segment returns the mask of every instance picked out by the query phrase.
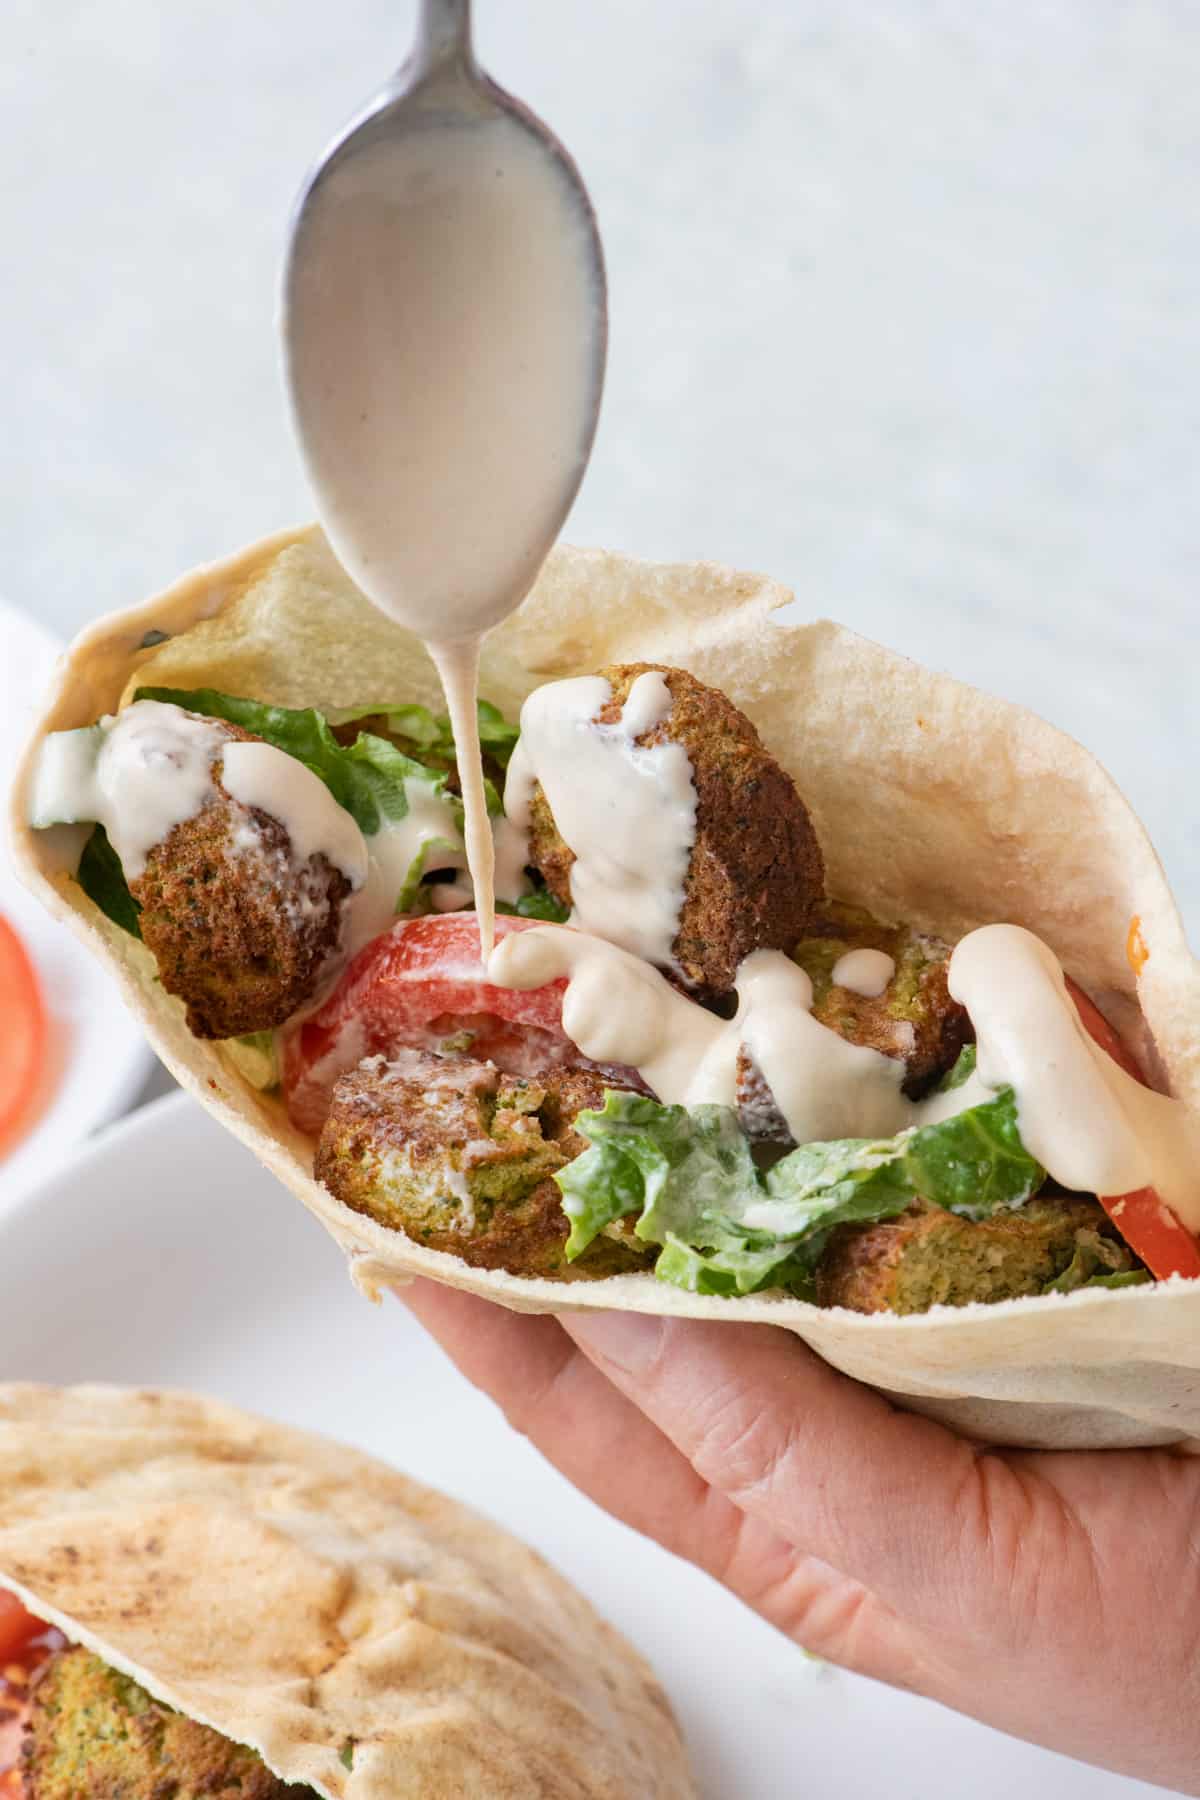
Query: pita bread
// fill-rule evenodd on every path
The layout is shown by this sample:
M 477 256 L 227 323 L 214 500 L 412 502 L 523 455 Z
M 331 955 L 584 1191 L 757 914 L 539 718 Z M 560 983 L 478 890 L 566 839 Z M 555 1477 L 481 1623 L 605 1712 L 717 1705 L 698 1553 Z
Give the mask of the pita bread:
M 1109 776 L 1081 746 L 1025 710 L 931 672 L 830 622 L 779 626 L 770 615 L 792 596 L 775 582 L 708 564 L 659 566 L 596 550 L 556 549 L 524 605 L 484 644 L 481 691 L 511 716 L 539 681 L 643 659 L 681 666 L 724 691 L 751 719 L 796 782 L 814 817 L 834 896 L 953 939 L 982 923 L 1006 919 L 1037 932 L 1137 1049 L 1160 1088 L 1200 1107 L 1200 976 L 1160 864 L 1142 827 Z M 63 867 L 79 840 L 25 825 L 30 762 L 44 732 L 90 723 L 145 684 L 218 688 L 281 704 L 352 708 L 377 699 L 439 702 L 437 678 L 420 642 L 381 616 L 352 585 L 316 529 L 285 533 L 183 579 L 158 599 L 95 624 L 70 649 L 15 787 L 15 842 L 23 877 L 117 973 L 156 1050 L 178 1079 L 306 1203 L 347 1252 L 356 1283 L 370 1295 L 420 1273 L 531 1312 L 593 1307 L 773 1323 L 795 1331 L 836 1366 L 961 1429 L 993 1441 L 1042 1446 L 1116 1446 L 1200 1439 L 1200 1289 L 1182 1281 L 898 1317 L 825 1310 L 770 1294 L 730 1300 L 692 1295 L 642 1274 L 564 1285 L 481 1270 L 415 1244 L 345 1207 L 311 1179 L 312 1144 L 290 1126 L 280 1102 L 250 1090 L 215 1048 L 188 1033 L 180 1004 L 162 991 L 145 948 L 103 918 Z M 1147 955 L 1136 978 L 1125 951 L 1135 920 Z M 144 648 L 146 632 L 171 634 Z
M 94 1386 L 58 1388 L 0 1385 L 0 1586 L 176 1709 L 257 1751 L 281 1779 L 311 1784 L 330 1800 L 628 1800 L 684 1800 L 694 1792 L 670 1707 L 647 1665 L 563 1578 L 529 1548 L 469 1510 L 358 1452 L 191 1394 Z

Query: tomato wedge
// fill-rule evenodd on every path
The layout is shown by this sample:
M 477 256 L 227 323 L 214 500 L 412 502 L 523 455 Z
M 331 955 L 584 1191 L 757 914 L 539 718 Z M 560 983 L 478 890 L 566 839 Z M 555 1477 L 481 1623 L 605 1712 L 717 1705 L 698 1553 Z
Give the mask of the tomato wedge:
M 20 1766 L 22 1744 L 34 1671 L 67 1642 L 63 1634 L 28 1612 L 19 1599 L 5 1590 L 0 1590 L 0 1800 L 23 1800 L 25 1785 Z
M 1179 1221 L 1151 1186 L 1118 1196 L 1099 1196 L 1101 1203 L 1129 1245 L 1158 1280 L 1176 1274 L 1192 1278 L 1200 1277 L 1200 1246 L 1190 1231 Z M 1087 1032 L 1125 1072 L 1144 1085 L 1149 1085 L 1131 1052 L 1098 1008 L 1068 976 L 1066 984 Z
M 388 931 L 370 942 L 351 962 L 331 997 L 286 1040 L 283 1061 L 283 1086 L 290 1118 L 299 1128 L 315 1136 L 322 1128 L 336 1079 L 369 1055 L 390 1056 L 403 1047 L 441 1049 L 461 1038 L 473 1057 L 490 1060 L 508 1073 L 527 1074 L 554 1061 L 583 1061 L 561 1027 L 563 979 L 532 990 L 507 989 L 488 983 L 479 956 L 478 922 L 473 911 L 398 920 Z M 502 914 L 496 920 L 496 940 L 536 925 L 537 921 Z
M 0 1019 L 4 1020 L 0 1035 L 0 1144 L 25 1112 L 37 1088 L 44 1061 L 46 1037 L 45 1014 L 35 971 L 19 936 L 5 918 L 0 915 Z
M 17 1596 L 6 1590 L 0 1590 L 0 1666 L 16 1661 L 27 1644 L 46 1629 L 45 1624 L 29 1612 Z

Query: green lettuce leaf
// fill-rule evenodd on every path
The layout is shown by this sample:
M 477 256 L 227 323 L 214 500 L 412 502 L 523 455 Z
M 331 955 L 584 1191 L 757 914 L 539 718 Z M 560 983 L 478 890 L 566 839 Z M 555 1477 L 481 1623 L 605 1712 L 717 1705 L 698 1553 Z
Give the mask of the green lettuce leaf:
M 419 751 L 439 761 L 450 762 L 456 753 L 449 716 L 435 714 L 427 707 L 411 703 L 381 703 L 328 714 L 333 723 L 340 726 L 366 719 L 386 721 L 388 733 L 407 740 Z M 479 735 L 482 750 L 502 767 L 506 767 L 519 735 L 519 727 L 508 722 L 497 707 L 481 699 L 476 701 Z
M 1075 1252 L 1070 1263 L 1056 1278 L 1045 1284 L 1042 1291 L 1068 1293 L 1087 1287 L 1117 1288 L 1141 1284 L 1152 1279 L 1146 1269 L 1122 1267 L 1128 1257 L 1122 1246 L 1094 1231 L 1089 1230 L 1078 1233 Z
M 556 1176 L 571 1227 L 566 1254 L 575 1259 L 613 1219 L 637 1213 L 636 1235 L 664 1247 L 656 1269 L 660 1278 L 702 1293 L 746 1293 L 766 1285 L 786 1285 L 804 1293 L 830 1231 L 846 1223 L 871 1223 L 901 1215 L 919 1198 L 974 1220 L 1021 1204 L 1041 1187 L 1045 1173 L 1019 1142 L 1014 1095 L 1006 1088 L 989 1101 L 937 1124 L 906 1130 L 889 1139 L 836 1141 L 803 1145 L 761 1175 L 731 1108 L 666 1106 L 642 1096 L 609 1091 L 603 1109 L 581 1113 L 575 1124 L 590 1148 Z
M 108 838 L 104 827 L 96 824 L 83 849 L 76 877 L 84 891 L 108 918 L 122 929 L 140 939 L 141 933 L 139 918 L 141 908 L 128 887 L 120 861 Z
M 947 1072 L 937 1084 L 936 1091 L 942 1093 L 952 1091 L 964 1085 L 969 1078 L 975 1073 L 977 1060 L 977 1046 L 971 1042 L 962 1049 L 952 1069 Z
M 231 722 L 298 759 L 323 781 L 337 801 L 350 813 L 366 837 L 377 833 L 385 821 L 402 819 L 410 810 L 404 784 L 412 779 L 427 785 L 439 796 L 445 792 L 447 776 L 406 755 L 388 740 L 362 732 L 351 746 L 339 745 L 323 715 L 315 709 L 288 709 L 205 689 L 139 688 L 134 697 L 177 705 L 188 711 Z M 460 803 L 448 794 L 452 808 L 460 813 Z
M 556 923 L 565 923 L 571 910 L 560 903 L 548 889 L 539 889 L 521 897 L 514 903 L 496 900 L 496 912 Z
M 432 896 L 430 888 L 422 885 L 424 876 L 433 870 L 451 865 L 455 857 L 461 856 L 461 845 L 457 846 L 445 838 L 436 837 L 424 840 L 419 846 L 411 862 L 395 903 L 395 913 L 400 914 L 427 912 L 432 907 Z

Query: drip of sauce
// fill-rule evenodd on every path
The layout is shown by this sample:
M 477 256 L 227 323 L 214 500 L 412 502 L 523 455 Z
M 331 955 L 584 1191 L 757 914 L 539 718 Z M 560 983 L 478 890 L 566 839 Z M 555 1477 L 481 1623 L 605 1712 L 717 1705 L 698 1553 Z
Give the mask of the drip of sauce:
M 844 953 L 833 966 L 831 977 L 834 984 L 867 998 L 878 998 L 884 993 L 895 973 L 895 961 L 884 952 L 869 948 L 859 948 Z
M 367 877 L 368 855 L 365 839 L 353 818 L 333 797 L 327 786 L 305 765 L 269 743 L 232 740 L 223 746 L 221 783 L 230 796 L 248 808 L 259 808 L 278 821 L 287 831 L 294 860 L 302 864 L 312 855 L 321 854 L 346 877 L 354 891 L 363 887 Z
M 732 1103 L 737 1045 L 724 1021 L 684 997 L 648 962 L 613 944 L 568 927 L 546 925 L 511 934 L 498 945 L 487 966 L 488 979 L 498 985 L 520 989 L 537 988 L 564 977 L 568 983 L 561 1006 L 563 1030 L 591 1061 L 635 1067 L 661 1100 L 679 1104 Z
M 509 766 L 506 784 L 506 816 L 518 833 L 528 835 L 533 787 L 540 783 L 559 833 L 577 858 L 571 868 L 572 924 L 625 949 L 649 963 L 671 967 L 695 829 L 696 795 L 689 756 L 678 742 L 643 745 L 636 741 L 669 716 L 673 698 L 661 672 L 647 670 L 634 680 L 617 721 L 600 724 L 596 715 L 612 700 L 612 689 L 605 677 L 584 677 L 548 683 L 532 691 L 521 710 L 521 735 Z
M 429 648 L 443 686 L 451 722 L 464 811 L 465 850 L 472 883 L 474 906 L 479 919 L 481 961 L 490 956 L 495 940 L 495 848 L 486 799 L 476 703 L 480 640 L 473 638 L 457 644 L 430 643 Z
M 594 1062 L 631 1065 L 664 1103 L 736 1105 L 738 1047 L 746 1044 L 798 1143 L 842 1136 L 888 1135 L 909 1122 L 900 1090 L 905 1065 L 870 1048 L 852 1045 L 811 1017 L 812 989 L 808 976 L 781 952 L 758 951 L 746 959 L 739 974 L 737 1015 L 725 1021 L 681 994 L 656 970 L 625 950 L 567 927 L 541 926 L 507 938 L 496 950 L 487 969 L 490 981 L 523 989 L 566 977 L 562 1026 L 577 1047 Z
M 977 1068 L 980 1080 L 991 1090 L 1008 1084 L 1016 1092 L 1020 1135 L 1027 1148 L 1065 1188 L 1116 1196 L 1150 1186 L 1188 1229 L 1200 1233 L 1200 1121 L 1183 1104 L 1144 1086 L 1125 1071 L 1088 1035 L 1065 988 L 1062 969 L 1050 949 L 1033 934 L 1016 926 L 994 924 L 967 935 L 951 954 L 949 992 L 967 1008 L 978 1033 Z
M 976 1072 L 961 1086 L 914 1104 L 902 1094 L 903 1062 L 846 1042 L 811 1018 L 811 986 L 806 975 L 780 952 L 756 952 L 741 965 L 738 1015 L 726 1023 L 677 992 L 663 977 L 623 949 L 565 927 L 542 926 L 504 940 L 492 957 L 488 978 L 504 986 L 533 987 L 564 977 L 563 1028 L 582 1053 L 596 1061 L 631 1064 L 666 1104 L 735 1103 L 737 1047 L 747 1045 L 798 1143 L 845 1137 L 887 1137 L 910 1127 L 934 1124 L 988 1100 L 1002 1087 L 1014 1090 L 1021 1141 L 1057 1183 L 1076 1191 L 1113 1196 L 1151 1186 L 1188 1229 L 1200 1233 L 1200 1121 L 1179 1102 L 1144 1087 L 1115 1063 L 1084 1030 L 1055 956 L 1036 936 L 1017 926 L 991 925 L 969 933 L 951 954 L 949 992 L 967 1008 L 977 1035 Z
M 907 1104 L 900 1091 L 905 1072 L 905 1063 L 868 1047 L 852 1044 L 811 1016 L 812 986 L 809 976 L 780 951 L 757 951 L 745 959 L 738 972 L 739 1011 L 727 1028 L 751 1053 L 797 1143 L 890 1135 L 907 1123 Z
M 331 163 L 306 201 L 288 289 L 290 378 L 299 436 L 327 534 L 346 569 L 379 608 L 424 638 L 441 675 L 455 734 L 466 819 L 466 842 L 485 957 L 494 939 L 492 840 L 485 809 L 475 706 L 479 640 L 526 595 L 581 477 L 591 439 L 603 362 L 602 283 L 597 240 L 566 171 L 517 120 L 501 113 L 442 118 L 432 105 L 418 128 L 378 139 Z

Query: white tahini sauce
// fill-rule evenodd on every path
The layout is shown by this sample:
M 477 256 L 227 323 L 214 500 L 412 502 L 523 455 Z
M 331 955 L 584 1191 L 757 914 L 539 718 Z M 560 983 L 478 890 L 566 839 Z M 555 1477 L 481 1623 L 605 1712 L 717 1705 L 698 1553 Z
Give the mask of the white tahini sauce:
M 949 992 L 967 1008 L 978 1033 L 978 1076 L 988 1089 L 1011 1085 L 1017 1097 L 1019 1131 L 1026 1147 L 1064 1187 L 1114 1197 L 1151 1185 L 1184 1225 L 1200 1233 L 1200 1120 L 1179 1102 L 1147 1088 L 1119 1067 L 1086 1031 L 1065 988 L 1061 967 L 1049 948 L 1031 932 L 1011 925 L 992 925 L 970 933 L 954 948 L 949 967 Z
M 867 998 L 877 998 L 884 993 L 895 973 L 895 961 L 885 952 L 869 948 L 861 948 L 847 951 L 835 963 L 831 972 L 831 979 L 834 984 Z
M 566 977 L 563 1029 L 585 1055 L 599 1062 L 632 1065 L 664 1103 L 735 1105 L 737 1046 L 749 1049 L 798 1143 L 844 1137 L 882 1137 L 949 1117 L 989 1099 L 1000 1088 L 1013 1087 L 1022 1142 L 1058 1183 L 1073 1190 L 1115 1197 L 1150 1185 L 1186 1226 L 1200 1232 L 1200 1122 L 1183 1104 L 1144 1087 L 1116 1065 L 1083 1029 L 1056 958 L 1038 938 L 1018 926 L 992 925 L 967 934 L 952 953 L 948 985 L 972 1018 L 978 1041 L 976 1073 L 959 1087 L 914 1104 L 902 1094 L 903 1062 L 845 1041 L 812 1018 L 809 978 L 780 952 L 756 952 L 741 965 L 737 1017 L 724 1022 L 676 991 L 662 976 L 622 948 L 566 927 L 546 925 L 510 936 L 493 952 L 488 976 L 499 984 L 524 988 Z
M 291 860 L 298 865 L 320 853 L 347 878 L 352 890 L 363 890 L 368 876 L 369 852 L 359 827 L 315 774 L 294 758 L 266 743 L 229 738 L 218 721 L 191 714 L 170 703 L 142 700 L 82 730 L 50 734 L 43 743 L 35 773 L 31 822 L 35 825 L 80 821 L 103 824 L 128 881 L 143 875 L 149 854 L 176 826 L 197 815 L 217 794 L 217 779 L 237 804 L 267 813 L 287 831 Z M 250 852 L 260 847 L 250 822 L 233 830 L 230 848 Z
M 671 1104 L 732 1103 L 737 1044 L 729 1034 L 728 1023 L 683 996 L 652 966 L 632 953 L 570 927 L 545 925 L 510 934 L 497 945 L 488 964 L 488 979 L 507 988 L 528 989 L 565 977 L 568 983 L 563 1000 L 563 1029 L 585 1056 L 599 1063 L 622 1063 L 637 1069 L 659 1098 Z
M 346 877 L 352 889 L 362 888 L 367 878 L 368 854 L 365 839 L 354 819 L 334 798 L 327 785 L 304 764 L 271 744 L 236 740 L 223 744 L 221 784 L 232 798 L 248 808 L 259 808 L 280 823 L 288 834 L 293 859 L 300 864 L 319 853 Z
M 809 977 L 782 951 L 756 951 L 744 960 L 738 972 L 739 1011 L 729 1027 L 753 1057 L 797 1143 L 890 1135 L 909 1122 L 908 1105 L 900 1091 L 905 1072 L 905 1063 L 871 1048 L 850 1043 L 812 1017 L 812 986 Z
M 484 803 L 474 699 L 479 639 L 524 598 L 571 499 L 586 461 L 603 363 L 598 245 L 565 172 L 516 121 L 490 115 L 446 122 L 433 106 L 419 129 L 360 148 L 336 161 L 307 200 L 287 289 L 289 370 L 299 436 L 326 530 L 348 572 L 379 607 L 426 640 L 440 671 L 455 732 L 466 816 L 466 838 L 485 956 L 493 944 L 493 846 Z
M 34 781 L 31 821 L 34 825 L 82 821 L 103 824 L 128 880 L 135 880 L 144 872 L 148 855 L 179 824 L 197 814 L 214 794 L 213 766 L 229 744 L 226 735 L 214 721 L 187 714 L 175 705 L 143 699 L 87 729 L 49 735 L 42 746 Z
M 463 843 L 449 800 L 420 778 L 409 778 L 403 783 L 408 809 L 403 819 L 382 821 L 379 830 L 366 840 L 368 871 L 364 890 L 355 896 L 346 934 L 345 951 L 349 957 L 395 922 L 398 897 L 409 879 L 415 863 L 429 845 L 424 867 L 462 870 L 466 861 Z
M 836 1137 L 890 1134 L 908 1122 L 900 1089 L 905 1066 L 871 1049 L 851 1045 L 811 1017 L 812 989 L 808 976 L 781 952 L 760 951 L 747 958 L 740 973 L 736 1018 L 725 1021 L 687 998 L 641 959 L 603 940 L 565 927 L 546 925 L 505 938 L 488 964 L 489 979 L 521 989 L 564 977 L 568 983 L 563 1003 L 563 1028 L 580 1050 L 593 1061 L 633 1066 L 661 1100 L 670 1104 L 735 1104 L 738 1049 L 744 1043 L 761 1070 L 797 1142 Z
M 600 676 L 550 682 L 532 691 L 521 710 L 521 735 L 509 765 L 506 783 L 506 818 L 521 833 L 528 833 L 533 787 L 540 782 L 559 832 L 576 857 L 570 873 L 573 924 L 654 964 L 671 966 L 695 830 L 696 794 L 688 752 L 677 742 L 643 745 L 636 741 L 669 715 L 673 699 L 662 673 L 648 670 L 634 679 L 618 720 L 599 724 L 596 715 L 613 697 L 609 682 Z

